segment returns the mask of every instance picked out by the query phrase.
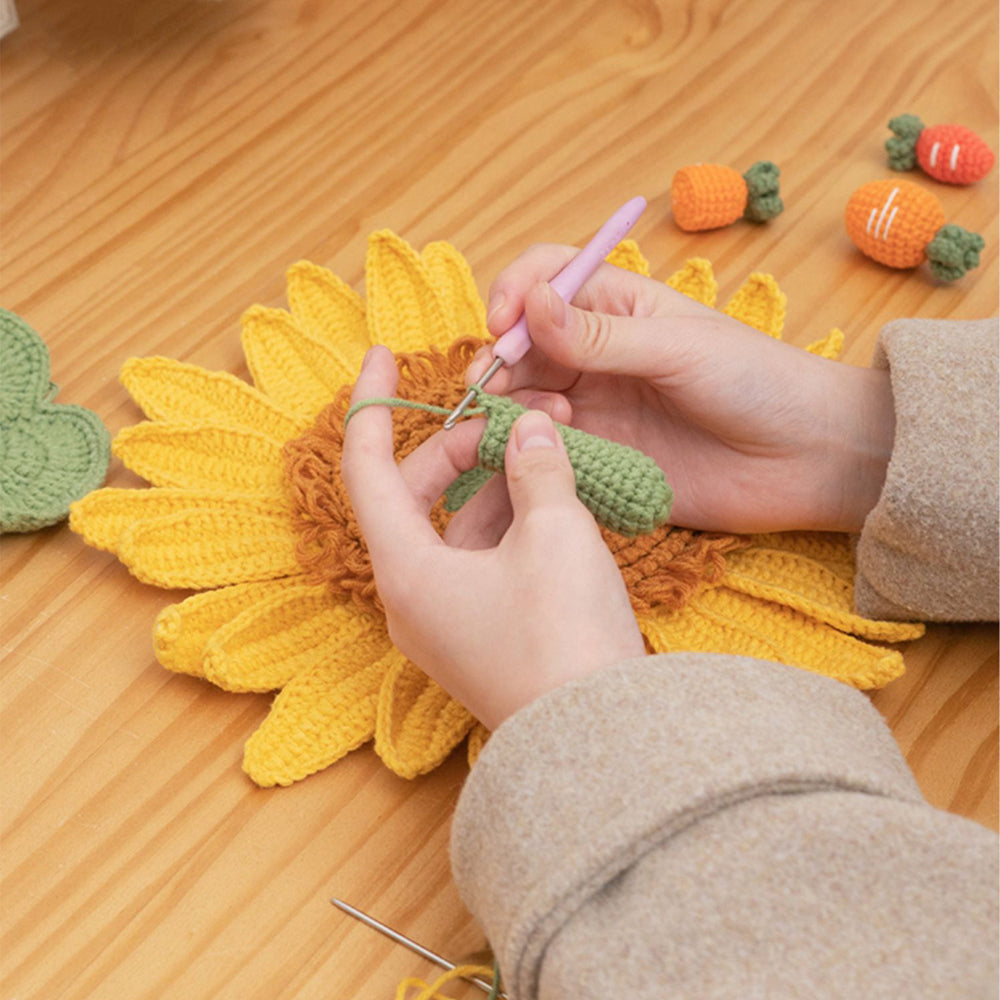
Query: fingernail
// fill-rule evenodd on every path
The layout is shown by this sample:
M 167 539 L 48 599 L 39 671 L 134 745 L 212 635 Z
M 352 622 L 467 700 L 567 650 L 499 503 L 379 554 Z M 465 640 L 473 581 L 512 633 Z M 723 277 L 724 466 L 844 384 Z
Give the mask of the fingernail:
M 363 358 L 361 366 L 362 371 L 367 367 L 372 357 L 375 348 L 373 347 L 367 350 Z
M 487 310 L 487 326 L 496 313 L 500 312 L 506 301 L 506 297 L 504 293 L 500 291 L 490 293 Z
M 566 303 L 558 293 L 552 288 L 550 284 L 545 284 L 548 309 L 552 323 L 557 327 L 564 327 L 566 319 Z
M 540 411 L 530 410 L 518 418 L 514 425 L 515 443 L 519 451 L 535 448 L 554 448 L 557 444 L 557 432 L 554 425 L 547 415 Z

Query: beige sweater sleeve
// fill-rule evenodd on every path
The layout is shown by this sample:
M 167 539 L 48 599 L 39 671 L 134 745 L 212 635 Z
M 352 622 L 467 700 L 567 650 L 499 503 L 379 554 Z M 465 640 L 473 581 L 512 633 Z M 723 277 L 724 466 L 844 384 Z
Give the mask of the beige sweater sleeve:
M 505 721 L 486 746 L 461 795 L 452 833 L 455 880 L 498 955 L 508 994 L 518 1000 L 697 998 L 997 998 L 997 839 L 989 830 L 926 805 L 883 720 L 862 694 L 826 678 L 762 661 L 706 654 L 675 654 L 630 661 L 552 692 Z M 997 323 L 982 323 L 900 322 L 883 330 L 875 363 L 890 367 L 897 417 L 896 439 L 885 488 L 858 541 L 858 610 L 876 617 L 977 619 L 997 616 Z
M 896 434 L 887 477 L 879 502 L 868 517 L 858 543 L 855 600 L 859 612 L 871 618 L 898 620 L 996 620 L 998 609 L 998 428 L 997 319 L 974 321 L 897 320 L 882 329 L 873 364 L 889 368 L 896 416 Z
M 508 994 L 518 1000 L 714 998 L 984 998 L 997 996 L 997 840 L 990 831 L 924 803 L 888 729 L 863 695 L 832 680 L 778 664 L 709 654 L 675 654 L 630 661 L 553 691 L 511 717 L 494 734 L 466 782 L 453 825 L 452 854 L 456 882 L 496 952 Z

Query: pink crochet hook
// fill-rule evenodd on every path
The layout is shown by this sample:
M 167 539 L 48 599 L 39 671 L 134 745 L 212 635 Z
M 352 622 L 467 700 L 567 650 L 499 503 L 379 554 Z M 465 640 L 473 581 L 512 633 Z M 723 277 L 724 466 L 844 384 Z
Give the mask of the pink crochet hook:
M 614 248 L 631 230 L 647 206 L 646 200 L 640 196 L 632 199 L 619 208 L 604 224 L 590 241 L 551 281 L 551 288 L 565 301 L 570 301 Z M 477 395 L 504 365 L 512 365 L 522 358 L 531 346 L 526 317 L 523 313 L 512 327 L 493 344 L 494 360 L 480 379 L 471 387 L 458 405 L 445 420 L 444 429 L 451 429 Z

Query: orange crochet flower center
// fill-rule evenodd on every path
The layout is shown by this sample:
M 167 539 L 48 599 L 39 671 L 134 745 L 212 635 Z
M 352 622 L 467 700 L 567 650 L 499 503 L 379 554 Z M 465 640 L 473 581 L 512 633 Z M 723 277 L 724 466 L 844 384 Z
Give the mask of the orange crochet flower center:
M 326 582 L 338 590 L 348 592 L 363 608 L 382 610 L 372 572 L 370 559 L 340 474 L 345 418 L 352 388 L 345 385 L 319 414 L 311 428 L 284 446 L 285 470 L 293 507 L 292 520 L 298 537 L 296 554 L 307 578 L 314 583 Z M 748 545 L 742 536 L 709 534 L 665 526 L 650 534 L 630 539 L 603 528 L 602 534 L 621 570 L 635 611 L 681 608 L 701 585 L 721 577 L 725 553 Z M 434 349 L 396 356 L 400 374 L 397 396 L 445 407 L 453 406 L 464 388 L 463 374 L 483 340 L 462 337 L 444 352 Z M 400 409 L 394 411 L 394 452 L 398 459 L 404 458 L 441 427 L 441 417 L 420 410 Z M 452 515 L 439 502 L 431 513 L 432 524 L 442 533 Z

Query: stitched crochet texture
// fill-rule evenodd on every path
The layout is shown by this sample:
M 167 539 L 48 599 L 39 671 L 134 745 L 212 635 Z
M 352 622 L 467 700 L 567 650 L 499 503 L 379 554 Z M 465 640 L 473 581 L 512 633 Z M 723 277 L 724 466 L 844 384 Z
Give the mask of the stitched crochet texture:
M 599 525 L 628 536 L 650 532 L 667 521 L 674 495 L 658 465 L 647 455 L 629 446 L 602 438 L 557 422 L 553 424 L 563 441 L 574 473 L 577 498 L 590 510 Z M 478 451 L 479 464 L 456 479 L 446 491 L 446 510 L 457 510 L 495 474 L 505 472 L 505 451 L 514 422 L 528 409 L 506 397 L 491 395 L 475 385 L 472 389 L 478 401 L 475 407 L 465 411 L 467 416 L 486 416 Z M 346 425 L 356 411 L 374 404 L 397 409 L 416 409 L 444 416 L 450 416 L 448 408 L 392 397 L 374 397 L 352 404 L 345 418 Z
M 675 173 L 671 183 L 671 206 L 676 225 L 687 231 L 701 231 L 727 226 L 741 218 L 760 223 L 768 221 L 782 212 L 784 206 L 779 194 L 779 169 L 769 161 L 758 161 L 742 175 L 732 168 L 724 165 L 701 163 L 681 168 Z
M 67 516 L 70 504 L 103 483 L 110 457 L 109 434 L 96 414 L 80 406 L 51 402 L 59 388 L 50 382 L 49 352 L 40 337 L 19 315 L 0 309 L 0 496 L 0 533 L 28 532 L 59 522 Z
M 889 166 L 895 170 L 910 170 L 919 165 L 928 175 L 941 182 L 959 185 L 971 184 L 985 177 L 992 169 L 995 159 L 993 152 L 979 135 L 967 127 L 956 124 L 941 124 L 927 128 L 917 115 L 905 114 L 890 119 L 888 126 L 895 134 L 885 142 Z
M 954 225 L 945 225 L 945 211 L 934 194 L 911 181 L 891 179 L 871 182 L 861 186 L 849 198 L 845 212 L 845 226 L 853 242 L 867 256 L 890 267 L 904 269 L 918 267 L 926 257 L 933 275 L 943 281 L 954 281 L 979 264 L 979 255 L 985 244 L 981 236 Z
M 483 305 L 467 262 L 449 243 L 432 243 L 419 252 L 388 230 L 370 236 L 365 265 L 365 299 L 328 270 L 303 261 L 288 270 L 289 311 L 254 306 L 243 316 L 243 347 L 254 383 L 166 358 L 131 358 L 121 380 L 149 419 L 120 433 L 113 444 L 116 456 L 151 483 L 151 489 L 99 489 L 72 506 L 71 525 L 89 544 L 113 553 L 139 578 L 156 586 L 194 589 L 197 593 L 163 609 L 154 626 L 155 655 L 167 669 L 195 675 L 233 692 L 278 692 L 265 718 L 245 746 L 243 767 L 258 785 L 286 785 L 319 770 L 372 739 L 378 755 L 396 773 L 407 778 L 435 769 L 463 739 L 473 760 L 489 735 L 468 712 L 391 645 L 375 587 L 370 562 L 340 476 L 340 456 L 351 387 L 367 347 L 383 343 L 397 353 L 400 397 L 450 408 L 463 393 L 462 375 L 477 347 L 488 338 Z M 753 536 L 709 534 L 665 526 L 633 537 L 602 529 L 626 582 L 637 620 L 651 650 L 712 650 L 778 659 L 865 688 L 881 686 L 903 672 L 901 654 L 877 644 L 920 636 L 921 625 L 868 621 L 852 612 L 853 559 L 847 536 L 800 533 Z M 781 336 L 786 300 L 770 276 L 754 274 L 731 297 L 724 311 L 774 336 Z M 401 458 L 441 427 L 441 417 L 410 409 L 394 411 L 394 449 Z M 667 284 L 713 307 L 718 287 L 708 261 L 691 260 Z M 612 263 L 648 275 L 649 267 L 636 245 L 627 240 L 611 256 Z M 834 358 L 844 339 L 837 330 L 809 349 Z M 452 515 L 443 501 L 431 513 L 440 531 Z

